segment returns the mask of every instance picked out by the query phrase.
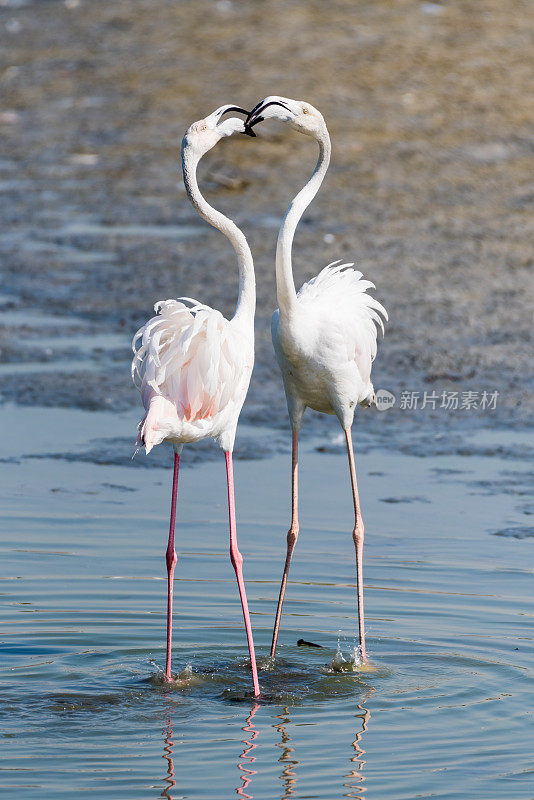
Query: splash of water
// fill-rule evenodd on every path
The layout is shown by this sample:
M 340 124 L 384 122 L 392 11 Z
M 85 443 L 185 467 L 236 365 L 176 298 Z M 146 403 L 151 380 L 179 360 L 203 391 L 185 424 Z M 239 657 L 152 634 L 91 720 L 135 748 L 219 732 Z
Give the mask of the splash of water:
M 187 664 L 183 670 L 176 675 L 176 679 L 183 681 L 191 680 L 194 676 L 194 672 L 193 669 L 192 664 Z
M 149 662 L 151 666 L 155 669 L 157 673 L 159 673 L 163 674 L 164 672 L 164 670 L 152 659 L 150 659 Z
M 175 688 L 186 688 L 202 684 L 205 680 L 205 676 L 194 671 L 192 664 L 188 664 L 179 672 L 172 675 L 170 683 L 166 678 L 164 670 L 152 659 L 149 663 L 154 667 L 156 671 L 149 679 L 154 685 L 167 687 L 172 686 Z
M 359 644 L 355 642 L 351 651 L 346 658 L 343 653 L 340 634 L 338 637 L 337 649 L 335 654 L 328 665 L 326 666 L 325 671 L 330 672 L 357 672 L 364 664 L 362 658 Z
M 263 671 L 270 672 L 274 671 L 276 664 L 275 659 L 269 655 L 261 658 L 257 659 L 257 666 L 259 670 Z

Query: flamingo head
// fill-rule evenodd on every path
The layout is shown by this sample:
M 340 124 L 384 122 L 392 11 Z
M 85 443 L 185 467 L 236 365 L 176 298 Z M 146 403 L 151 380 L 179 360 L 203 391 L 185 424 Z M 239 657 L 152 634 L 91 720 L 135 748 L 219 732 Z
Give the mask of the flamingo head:
M 325 121 L 321 113 L 310 103 L 277 96 L 268 96 L 254 107 L 245 121 L 246 133 L 253 134 L 252 128 L 259 123 L 270 118 L 289 123 L 291 127 L 300 132 L 318 138 L 326 129 Z
M 237 133 L 246 133 L 244 121 L 236 117 L 224 118 L 231 111 L 248 116 L 248 111 L 237 106 L 228 104 L 220 107 L 203 119 L 193 123 L 187 130 L 182 142 L 182 149 L 190 149 L 200 157 L 206 153 L 219 142 L 221 138 Z

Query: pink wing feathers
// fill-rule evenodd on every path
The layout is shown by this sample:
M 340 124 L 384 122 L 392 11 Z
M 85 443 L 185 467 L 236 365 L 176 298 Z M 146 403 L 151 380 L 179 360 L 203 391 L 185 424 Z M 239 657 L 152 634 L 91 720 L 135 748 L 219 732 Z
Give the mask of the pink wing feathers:
M 138 443 L 145 444 L 147 452 L 166 438 L 177 439 L 187 422 L 190 430 L 197 428 L 199 436 L 209 435 L 214 419 L 232 403 L 243 402 L 252 366 L 245 337 L 219 312 L 188 298 L 157 302 L 154 308 L 157 315 L 149 320 L 135 335 L 132 344 L 134 355 L 132 363 L 132 377 L 141 392 L 146 414 L 140 425 Z

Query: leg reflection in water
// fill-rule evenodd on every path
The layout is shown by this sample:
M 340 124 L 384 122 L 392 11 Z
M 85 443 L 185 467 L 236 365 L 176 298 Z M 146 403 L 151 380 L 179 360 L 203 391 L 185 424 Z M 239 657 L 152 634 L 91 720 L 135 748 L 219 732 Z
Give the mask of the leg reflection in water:
M 247 735 L 242 741 L 245 747 L 240 756 L 242 760 L 238 762 L 238 768 L 241 773 L 241 785 L 236 790 L 237 795 L 245 800 L 253 800 L 253 796 L 246 791 L 253 777 L 258 772 L 250 768 L 257 758 L 250 753 L 257 747 L 254 741 L 258 735 L 253 723 L 253 719 L 259 707 L 259 703 L 254 703 L 242 729 Z M 173 800 L 177 796 L 172 793 L 173 788 L 176 787 L 175 771 L 173 762 L 174 748 L 172 721 L 170 715 L 163 730 L 164 740 L 164 752 L 162 757 L 167 761 L 167 774 L 164 779 L 166 785 L 160 796 L 169 800 Z
M 167 798 L 169 800 L 174 800 L 171 791 L 176 784 L 173 760 L 173 753 L 174 743 L 172 738 L 173 736 L 172 721 L 170 717 L 167 717 L 166 726 L 163 730 L 164 740 L 164 753 L 162 757 L 167 760 L 167 776 L 163 779 L 167 785 L 161 793 L 161 797 Z
M 375 690 L 371 689 L 362 701 L 357 707 L 359 711 L 355 716 L 361 719 L 361 730 L 357 731 L 355 739 L 352 744 L 354 752 L 350 760 L 354 767 L 348 774 L 344 776 L 349 782 L 344 783 L 343 786 L 349 789 L 349 791 L 342 796 L 349 798 L 353 798 L 357 800 L 364 800 L 366 790 L 363 769 L 366 762 L 364 756 L 366 751 L 362 748 L 361 743 L 363 735 L 367 729 L 370 718 L 370 711 L 363 705 Z
M 349 773 L 344 776 L 345 780 L 343 785 L 348 791 L 342 796 L 358 800 L 364 800 L 366 790 L 363 769 L 366 763 L 364 750 L 361 745 L 363 735 L 367 729 L 370 718 L 370 712 L 364 705 L 375 690 L 371 689 L 357 706 L 358 712 L 354 716 L 360 720 L 361 729 L 356 732 L 352 746 L 353 750 L 350 760 L 353 767 Z M 276 717 L 281 721 L 273 726 L 279 733 L 282 740 L 275 745 L 282 750 L 277 762 L 284 765 L 279 777 L 283 785 L 283 794 L 280 800 L 289 800 L 296 795 L 297 781 L 296 769 L 299 764 L 288 730 L 291 720 L 287 705 L 281 714 Z M 256 742 L 259 733 L 254 724 L 254 718 L 260 706 L 256 701 L 251 708 L 250 712 L 242 729 L 246 736 L 241 740 L 244 746 L 237 765 L 240 775 L 241 785 L 236 788 L 236 794 L 243 800 L 253 800 L 253 795 L 248 792 L 252 779 L 259 772 L 253 768 L 257 757 L 252 753 L 258 746 Z M 167 773 L 164 779 L 166 785 L 160 796 L 169 800 L 176 800 L 179 794 L 173 794 L 173 790 L 177 785 L 173 760 L 174 748 L 172 720 L 169 715 L 163 730 L 164 740 L 163 758 L 167 761 Z
M 258 730 L 256 730 L 253 723 L 253 719 L 259 707 L 259 703 L 254 703 L 245 724 L 242 729 L 247 735 L 242 741 L 245 747 L 240 757 L 242 760 L 247 759 L 243 764 L 243 761 L 238 762 L 238 768 L 242 774 L 240 776 L 242 784 L 236 788 L 237 795 L 245 800 L 253 800 L 253 795 L 247 794 L 247 789 L 254 775 L 257 774 L 257 770 L 251 768 L 257 758 L 250 753 L 258 746 L 254 742 L 258 734 Z
M 295 751 L 290 745 L 292 740 L 287 730 L 287 725 L 291 723 L 289 715 L 289 708 L 285 707 L 282 714 L 277 716 L 282 721 L 273 727 L 281 734 L 281 742 L 276 745 L 283 751 L 278 760 L 284 765 L 280 778 L 283 782 L 284 794 L 281 800 L 286 800 L 292 796 L 296 789 L 297 778 L 296 777 L 296 768 L 299 762 L 294 756 Z

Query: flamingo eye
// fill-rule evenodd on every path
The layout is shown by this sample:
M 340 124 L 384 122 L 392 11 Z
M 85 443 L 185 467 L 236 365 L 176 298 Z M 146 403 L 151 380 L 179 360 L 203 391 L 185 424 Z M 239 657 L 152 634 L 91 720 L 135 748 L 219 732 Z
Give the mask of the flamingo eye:
M 205 123 L 201 125 L 200 130 L 203 131 L 207 130 L 207 126 Z
M 309 109 L 307 107 L 303 107 L 303 112 L 304 114 L 308 114 L 309 113 Z

